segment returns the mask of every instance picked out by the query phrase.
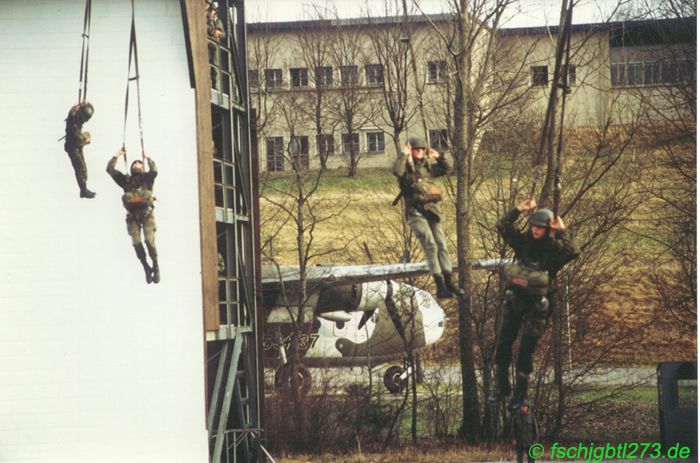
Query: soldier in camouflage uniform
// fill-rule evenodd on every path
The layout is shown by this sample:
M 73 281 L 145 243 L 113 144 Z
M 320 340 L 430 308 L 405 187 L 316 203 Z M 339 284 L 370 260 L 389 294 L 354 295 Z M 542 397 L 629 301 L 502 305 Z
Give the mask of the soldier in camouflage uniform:
M 523 403 L 516 412 L 514 412 L 511 418 L 511 429 L 512 443 L 515 447 L 517 456 L 517 463 L 524 463 L 524 455 L 527 454 L 527 459 L 528 463 L 534 463 L 535 460 L 530 456 L 528 451 L 531 446 L 539 440 L 539 431 L 535 415 L 531 411 L 527 404 Z
M 224 26 L 217 13 L 217 3 L 210 0 L 206 0 L 207 16 L 207 33 L 209 38 L 222 44 L 226 37 Z M 215 44 L 209 42 L 208 45 L 210 69 L 212 84 L 212 89 L 219 89 L 218 75 L 219 76 L 218 68 L 220 64 L 220 58 L 219 53 Z
M 87 188 L 87 169 L 84 158 L 83 151 L 83 147 L 91 142 L 91 138 L 89 132 L 82 132 L 82 125 L 89 120 L 94 112 L 93 106 L 89 102 L 84 102 L 76 105 L 71 108 L 66 119 L 65 137 L 64 148 L 70 159 L 80 191 L 80 197 L 90 199 L 95 197 L 95 193 L 91 191 Z
M 109 162 L 107 168 L 107 172 L 113 179 L 125 192 L 121 199 L 127 212 L 126 219 L 127 230 L 131 238 L 136 254 L 144 269 L 147 283 L 156 283 L 160 282 L 160 277 L 155 239 L 156 226 L 153 211 L 154 206 L 153 187 L 154 180 L 157 175 L 156 163 L 149 157 L 145 158 L 149 168 L 148 172 L 144 172 L 144 166 L 141 160 L 133 161 L 130 168 L 130 174 L 126 175 L 115 169 L 116 164 L 119 157 L 125 155 L 125 151 L 122 147 Z M 147 249 L 152 261 L 152 266 L 148 263 L 141 238 L 141 230 L 145 239 Z
M 439 187 L 434 184 L 433 180 L 448 173 L 451 167 L 445 156 L 430 148 L 426 154 L 426 143 L 421 137 L 411 137 L 394 165 L 393 172 L 397 177 L 405 205 L 405 220 L 420 243 L 437 287 L 437 298 L 450 298 L 454 294 L 461 296 L 464 292 L 454 285 L 451 280 L 452 266 L 448 253 L 446 241 L 441 222 L 442 214 L 439 203 L 442 199 L 442 193 Z
M 552 299 L 556 274 L 564 265 L 578 256 L 579 252 L 576 246 L 569 238 L 562 219 L 554 214 L 548 209 L 540 209 L 535 211 L 536 203 L 534 199 L 528 199 L 502 217 L 496 226 L 498 232 L 504 240 L 514 251 L 516 261 L 524 266 L 549 274 L 549 283 L 545 296 L 533 294 L 523 287 L 510 281 L 506 294 L 506 306 L 504 318 L 499 333 L 495 357 L 496 365 L 496 391 L 488 399 L 490 403 L 498 403 L 511 394 L 508 371 L 512 358 L 512 347 L 522 326 L 522 333 L 516 366 L 516 383 L 513 396 L 507 407 L 511 410 L 517 410 L 526 397 L 529 377 L 533 369 L 533 356 L 538 340 L 546 330 Z M 529 220 L 529 229 L 525 232 L 518 230 L 515 226 L 515 222 L 522 212 L 534 211 Z

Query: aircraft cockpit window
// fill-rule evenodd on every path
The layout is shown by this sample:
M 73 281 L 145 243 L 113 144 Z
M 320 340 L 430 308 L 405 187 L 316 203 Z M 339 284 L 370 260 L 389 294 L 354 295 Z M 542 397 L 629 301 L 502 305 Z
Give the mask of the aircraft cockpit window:
M 312 324 L 312 332 L 318 332 L 320 328 L 321 324 L 320 320 L 316 319 L 315 318 Z
M 336 321 L 336 325 L 335 323 L 337 329 L 340 330 L 344 329 L 345 325 L 345 322 L 341 321 Z
M 442 328 L 443 326 L 444 328 L 444 321 L 442 320 L 438 322 L 438 327 Z

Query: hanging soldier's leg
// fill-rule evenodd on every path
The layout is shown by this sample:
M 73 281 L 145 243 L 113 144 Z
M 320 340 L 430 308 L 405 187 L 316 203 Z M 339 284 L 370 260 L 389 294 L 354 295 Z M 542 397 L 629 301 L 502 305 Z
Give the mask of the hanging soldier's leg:
M 141 239 L 141 227 L 137 219 L 130 214 L 127 214 L 126 220 L 127 226 L 127 230 L 132 239 L 132 244 L 135 250 L 136 254 L 144 269 L 147 283 L 152 283 L 152 270 L 147 260 L 145 251 Z
M 152 279 L 154 283 L 159 283 L 160 279 L 157 250 L 155 243 L 155 238 L 156 226 L 154 217 L 151 211 L 146 217 L 143 224 L 143 231 L 148 252 L 152 262 Z
M 519 295 L 513 290 L 508 289 L 505 295 L 505 309 L 501 326 L 499 330 L 495 358 L 495 367 L 496 385 L 495 389 L 488 399 L 489 403 L 494 404 L 500 402 L 510 395 L 511 389 L 508 370 L 512 361 L 512 347 L 517 337 L 523 318 L 523 311 L 522 302 Z
M 407 222 L 411 229 L 421 245 L 431 273 L 435 281 L 437 288 L 437 297 L 440 299 L 451 298 L 452 294 L 445 285 L 439 260 L 438 247 L 432 232 L 431 227 L 426 218 L 420 215 L 410 216 Z
M 441 223 L 438 221 L 428 221 L 437 247 L 438 260 L 443 278 L 444 278 L 445 286 L 450 292 L 459 297 L 464 296 L 464 291 L 452 282 L 452 263 L 449 256 L 447 243 Z
M 90 199 L 95 197 L 95 193 L 89 190 L 86 185 L 87 179 L 87 169 L 82 151 L 82 149 L 75 149 L 68 152 L 75 175 L 80 191 L 80 197 Z
M 549 308 L 548 300 L 544 297 L 534 297 L 528 301 L 528 307 L 524 316 L 524 328 L 520 343 L 516 365 L 516 383 L 513 396 L 509 404 L 511 410 L 516 409 L 526 400 L 529 378 L 533 370 L 533 357 L 539 340 L 546 331 Z

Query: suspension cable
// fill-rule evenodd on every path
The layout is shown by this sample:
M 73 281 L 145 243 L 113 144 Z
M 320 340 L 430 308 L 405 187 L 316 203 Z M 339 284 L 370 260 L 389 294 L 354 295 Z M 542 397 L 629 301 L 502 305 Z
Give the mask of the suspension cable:
M 82 44 L 81 57 L 79 81 L 79 88 L 78 103 L 82 103 L 86 100 L 88 79 L 89 47 L 90 30 L 91 20 L 91 4 L 92 0 L 86 0 L 84 16 L 84 24 L 82 36 Z
M 129 101 L 129 90 L 131 81 L 136 81 L 137 101 L 137 105 L 138 121 L 142 160 L 145 160 L 145 155 L 140 95 L 140 79 L 138 62 L 137 43 L 135 21 L 135 9 L 134 0 L 132 0 L 132 14 L 129 49 L 127 80 L 125 96 L 124 122 L 123 139 L 122 149 L 123 147 L 125 150 L 127 121 Z M 133 57 L 134 69 L 135 75 L 131 77 L 132 61 Z M 127 162 L 127 158 L 124 154 L 125 165 Z

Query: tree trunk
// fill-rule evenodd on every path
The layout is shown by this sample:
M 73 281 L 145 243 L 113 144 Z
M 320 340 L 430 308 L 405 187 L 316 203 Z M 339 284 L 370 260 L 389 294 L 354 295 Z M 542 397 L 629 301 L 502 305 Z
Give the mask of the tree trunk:
M 478 388 L 476 379 L 473 347 L 474 343 L 471 319 L 472 306 L 471 301 L 471 212 L 472 198 L 471 194 L 472 158 L 468 141 L 468 134 L 473 132 L 468 110 L 469 94 L 469 60 L 468 53 L 463 53 L 457 61 L 457 83 L 455 103 L 455 114 L 457 185 L 457 202 L 456 206 L 457 226 L 459 282 L 466 294 L 459 304 L 459 325 L 460 333 L 459 340 L 463 398 L 463 414 L 458 436 L 468 442 L 477 442 L 480 426 L 479 415 Z M 467 0 L 460 0 L 459 37 L 460 46 L 466 45 L 468 38 L 465 30 L 467 18 Z

